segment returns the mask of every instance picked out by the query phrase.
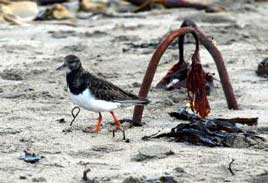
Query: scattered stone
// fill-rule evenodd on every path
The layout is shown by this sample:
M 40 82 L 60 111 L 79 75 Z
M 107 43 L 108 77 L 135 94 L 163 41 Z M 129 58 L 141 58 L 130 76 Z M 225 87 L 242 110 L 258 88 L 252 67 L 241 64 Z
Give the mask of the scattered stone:
M 27 179 L 27 177 L 23 175 L 22 175 L 18 177 L 20 178 L 19 179 L 23 180 Z
M 162 178 L 161 176 L 159 180 L 162 182 L 160 183 L 177 183 L 180 181 L 176 180 L 176 178 L 172 176 L 162 176 Z
M 126 139 L 125 141 L 126 143 L 130 143 L 130 139 Z
M 133 160 L 138 162 L 147 160 L 152 159 L 161 159 L 166 157 L 170 155 L 174 155 L 174 152 L 170 149 L 164 146 L 156 145 L 151 145 L 153 146 L 149 146 L 143 147 L 140 149 L 138 154 L 133 157 Z
M 131 177 L 126 178 L 123 182 L 124 183 L 146 183 L 144 179 L 142 178 L 130 176 Z
M 63 118 L 61 118 L 55 121 L 59 122 L 57 123 L 66 123 L 65 119 Z
M 174 171 L 177 173 L 185 173 L 185 170 L 184 169 L 180 167 L 176 167 L 175 169 L 174 167 Z

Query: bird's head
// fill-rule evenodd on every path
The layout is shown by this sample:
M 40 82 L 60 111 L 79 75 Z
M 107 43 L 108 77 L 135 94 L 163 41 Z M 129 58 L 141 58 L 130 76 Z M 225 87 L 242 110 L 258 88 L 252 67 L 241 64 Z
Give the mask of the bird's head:
M 79 69 L 80 67 L 81 69 L 81 64 L 80 60 L 77 56 L 73 55 L 69 55 L 64 58 L 64 62 L 63 65 L 62 65 L 55 70 L 64 70 L 67 72 L 65 73 L 69 73 L 71 72 Z

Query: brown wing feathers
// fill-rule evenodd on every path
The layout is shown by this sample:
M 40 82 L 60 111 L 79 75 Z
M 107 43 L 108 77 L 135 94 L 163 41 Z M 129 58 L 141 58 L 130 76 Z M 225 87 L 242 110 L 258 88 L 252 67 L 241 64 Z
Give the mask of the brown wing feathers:
M 133 94 L 127 92 L 118 87 L 113 84 L 109 82 L 91 75 L 90 82 L 88 83 L 88 87 L 90 88 L 93 95 L 97 98 L 102 100 L 111 101 L 115 101 L 134 100 L 139 100 L 139 97 Z

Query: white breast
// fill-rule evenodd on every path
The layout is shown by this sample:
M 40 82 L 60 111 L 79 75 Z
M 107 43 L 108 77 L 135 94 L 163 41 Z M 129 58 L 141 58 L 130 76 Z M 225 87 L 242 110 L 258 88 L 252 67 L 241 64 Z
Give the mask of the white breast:
M 86 89 L 84 92 L 78 95 L 76 95 L 72 94 L 69 90 L 69 94 L 71 99 L 73 103 L 88 110 L 96 112 L 110 112 L 114 110 L 119 108 L 121 104 L 119 103 L 105 101 L 96 99 L 91 93 L 89 89 Z

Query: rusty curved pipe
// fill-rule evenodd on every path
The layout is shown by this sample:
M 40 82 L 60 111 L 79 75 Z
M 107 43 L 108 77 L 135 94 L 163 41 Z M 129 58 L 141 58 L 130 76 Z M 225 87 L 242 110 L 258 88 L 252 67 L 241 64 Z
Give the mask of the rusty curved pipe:
M 142 98 L 146 98 L 150 89 L 153 79 L 157 69 L 158 64 L 162 56 L 172 41 L 177 38 L 183 35 L 188 33 L 192 33 L 195 38 L 197 36 L 196 31 L 194 28 L 190 27 L 183 27 L 185 28 L 180 28 L 180 29 L 169 34 L 167 38 L 160 44 L 154 53 L 147 68 L 141 87 L 139 93 L 139 97 Z M 134 124 L 140 125 L 144 108 L 143 106 L 135 106 L 132 120 Z

